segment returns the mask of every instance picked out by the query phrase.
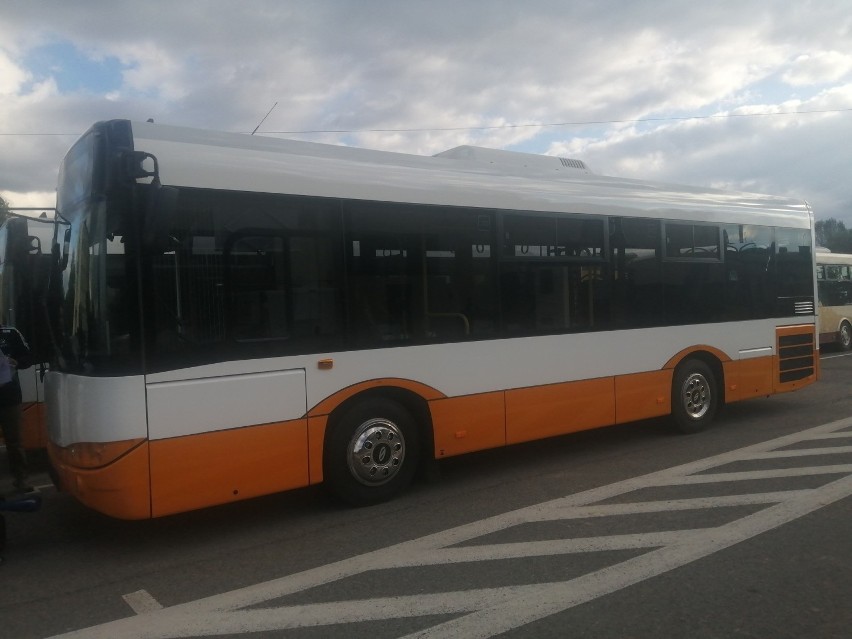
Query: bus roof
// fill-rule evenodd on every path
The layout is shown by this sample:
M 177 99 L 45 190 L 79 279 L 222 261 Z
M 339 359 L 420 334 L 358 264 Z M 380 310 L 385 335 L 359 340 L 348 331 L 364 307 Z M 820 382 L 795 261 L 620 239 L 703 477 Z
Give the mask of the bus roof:
M 817 251 L 815 255 L 815 260 L 817 264 L 842 265 L 852 265 L 852 254 L 833 253 L 827 250 L 825 251 Z
M 806 228 L 811 226 L 811 213 L 807 202 L 788 198 L 595 175 L 579 160 L 472 147 L 458 147 L 431 157 L 138 122 L 131 122 L 135 150 L 153 154 L 158 159 L 161 183 L 176 186 L 383 201 L 527 211 L 641 216 L 720 223 L 771 225 Z

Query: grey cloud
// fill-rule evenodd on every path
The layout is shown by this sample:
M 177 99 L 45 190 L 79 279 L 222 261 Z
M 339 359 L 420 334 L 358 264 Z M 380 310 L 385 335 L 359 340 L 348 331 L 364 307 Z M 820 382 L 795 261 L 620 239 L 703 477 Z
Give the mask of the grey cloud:
M 233 131 L 251 131 L 274 103 L 278 105 L 259 131 L 473 128 L 469 130 L 297 135 L 292 137 L 430 154 L 464 142 L 539 151 L 572 145 L 582 150 L 590 163 L 616 172 L 637 171 L 637 176 L 695 183 L 753 184 L 812 198 L 815 190 L 829 202 L 823 209 L 838 217 L 852 192 L 837 172 L 852 159 L 838 142 L 848 130 L 848 114 L 833 122 L 803 118 L 797 128 L 780 129 L 760 117 L 741 122 L 655 123 L 634 126 L 642 135 L 624 135 L 634 125 L 530 129 L 476 129 L 502 123 L 587 122 L 690 115 L 757 103 L 771 106 L 765 85 L 795 72 L 801 84 L 802 55 L 849 51 L 852 19 L 842 2 L 801 6 L 775 0 L 752 0 L 687 3 L 677 0 L 515 1 L 503 0 L 360 1 L 152 2 L 60 2 L 16 3 L 0 25 L 0 46 L 16 61 L 36 44 L 65 39 L 94 56 L 115 56 L 131 68 L 126 77 L 135 81 L 109 96 L 87 95 L 11 96 L 0 103 L 0 118 L 12 131 L 81 132 L 98 118 L 126 117 Z M 61 152 L 73 138 L 0 138 L 0 191 L 52 190 Z M 835 98 L 834 108 L 851 107 L 848 92 Z M 808 99 L 808 95 L 788 94 L 779 99 Z M 570 139 L 593 135 L 589 145 Z M 654 157 L 655 163 L 642 165 L 642 157 Z

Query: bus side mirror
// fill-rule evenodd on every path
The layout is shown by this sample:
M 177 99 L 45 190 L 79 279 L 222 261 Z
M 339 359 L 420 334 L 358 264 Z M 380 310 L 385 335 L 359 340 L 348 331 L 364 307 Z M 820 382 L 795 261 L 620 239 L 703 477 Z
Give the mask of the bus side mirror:
M 123 153 L 124 167 L 124 172 L 127 177 L 134 180 L 151 177 L 157 179 L 159 175 L 159 170 L 157 158 L 149 153 L 138 151 L 127 151 Z M 152 169 L 147 168 L 145 165 L 148 160 L 152 161 L 153 165 Z
M 142 235 L 144 246 L 148 249 L 155 252 L 161 252 L 168 246 L 169 230 L 175 217 L 177 208 L 178 189 L 174 187 L 164 186 L 155 181 L 150 187 L 143 223 L 143 231 Z

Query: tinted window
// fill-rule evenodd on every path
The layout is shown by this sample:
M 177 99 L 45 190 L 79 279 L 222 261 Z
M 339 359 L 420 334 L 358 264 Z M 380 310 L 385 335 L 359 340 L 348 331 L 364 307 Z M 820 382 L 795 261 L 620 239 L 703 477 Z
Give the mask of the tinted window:
M 603 257 L 604 241 L 604 220 L 575 217 L 564 217 L 533 215 L 505 215 L 503 218 L 504 256 L 525 259 L 537 257 L 553 259 Z
M 172 357 L 183 366 L 209 361 L 339 350 L 505 337 L 727 321 L 798 314 L 813 294 L 808 231 L 741 225 L 712 225 L 645 219 L 500 212 L 471 209 L 183 189 L 169 247 L 161 254 L 146 257 L 148 312 L 145 323 L 150 363 L 163 368 Z M 845 299 L 840 288 L 825 292 L 825 299 Z M 826 274 L 843 276 L 844 270 L 831 268 Z
M 339 204 L 308 198 L 183 189 L 180 193 L 176 223 L 170 231 L 171 243 L 165 252 L 147 259 L 150 286 L 146 292 L 152 301 L 147 326 L 150 360 L 155 367 L 175 357 L 193 362 L 332 350 L 343 346 L 342 279 Z
M 664 324 L 663 291 L 660 256 L 661 227 L 659 221 L 627 218 L 615 218 L 610 221 L 610 246 L 612 270 L 612 320 L 615 327 L 626 328 L 660 325 Z
M 776 230 L 777 256 L 776 274 L 778 287 L 777 292 L 779 298 L 788 297 L 804 297 L 813 295 L 813 268 L 810 233 L 806 230 L 781 228 Z
M 723 225 L 723 236 L 725 244 L 726 317 L 731 320 L 763 318 L 771 316 L 774 309 L 774 279 L 771 269 L 774 246 L 774 228 L 749 225 Z
M 501 315 L 503 330 L 509 335 L 546 334 L 601 329 L 608 325 L 608 284 L 603 263 L 605 230 L 604 220 L 578 217 L 558 217 L 546 215 L 507 215 L 503 217 L 504 258 L 500 270 Z
M 346 239 L 350 341 L 355 346 L 391 345 L 402 342 L 408 343 L 482 338 L 496 335 L 498 314 L 492 245 L 494 233 L 493 214 L 445 208 L 397 204 L 351 202 L 346 204 L 347 235 Z
M 665 235 L 666 257 L 671 258 L 702 259 L 716 259 L 719 255 L 719 228 L 715 226 L 666 222 L 665 227 Z

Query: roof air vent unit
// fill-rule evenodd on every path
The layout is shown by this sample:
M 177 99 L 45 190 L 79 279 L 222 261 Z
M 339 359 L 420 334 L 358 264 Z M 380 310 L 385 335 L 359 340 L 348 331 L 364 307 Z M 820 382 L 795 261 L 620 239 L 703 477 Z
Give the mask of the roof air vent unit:
M 589 170 L 585 163 L 579 160 L 573 159 L 564 158 L 560 157 L 559 159 L 562 165 L 562 166 L 572 168 L 584 170 Z
M 434 157 L 472 162 L 478 165 L 490 167 L 501 172 L 519 174 L 527 174 L 531 171 L 537 173 L 560 173 L 564 175 L 567 169 L 571 172 L 579 170 L 587 174 L 593 173 L 585 163 L 579 160 L 558 157 L 479 147 L 466 145 L 453 148 L 435 155 Z

